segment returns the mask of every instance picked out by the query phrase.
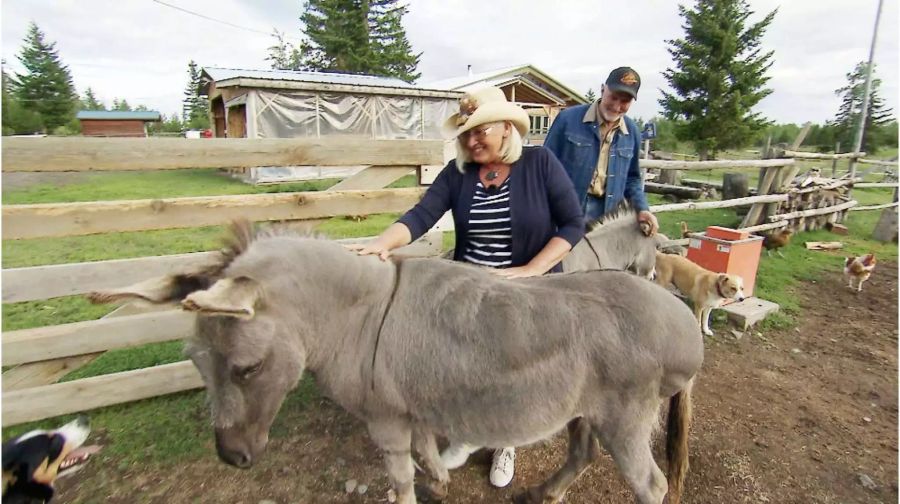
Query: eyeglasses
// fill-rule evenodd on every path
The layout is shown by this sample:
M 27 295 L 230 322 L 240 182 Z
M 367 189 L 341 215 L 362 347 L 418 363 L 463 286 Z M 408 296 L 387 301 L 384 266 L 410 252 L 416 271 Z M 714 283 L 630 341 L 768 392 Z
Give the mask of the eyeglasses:
M 476 128 L 465 132 L 460 135 L 460 139 L 465 142 L 474 137 L 477 140 L 483 140 L 491 131 L 495 125 L 491 125 L 483 128 Z

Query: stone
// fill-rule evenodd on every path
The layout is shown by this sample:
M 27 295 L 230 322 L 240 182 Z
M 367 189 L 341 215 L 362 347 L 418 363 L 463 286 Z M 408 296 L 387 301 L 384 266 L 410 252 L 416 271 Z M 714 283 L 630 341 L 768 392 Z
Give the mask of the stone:
M 878 489 L 878 485 L 866 474 L 860 473 L 858 477 L 859 477 L 859 481 L 862 486 L 866 489 L 874 491 Z
M 357 487 L 357 492 L 362 495 L 365 494 L 368 489 L 368 486 L 364 484 L 362 484 Z
M 354 492 L 354 491 L 357 487 L 358 483 L 355 479 L 352 479 L 345 482 L 345 492 L 349 494 Z

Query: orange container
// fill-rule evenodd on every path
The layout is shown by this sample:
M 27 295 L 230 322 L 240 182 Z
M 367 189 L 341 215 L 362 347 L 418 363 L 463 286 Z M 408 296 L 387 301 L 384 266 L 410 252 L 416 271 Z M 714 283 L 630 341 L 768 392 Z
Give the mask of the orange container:
M 748 297 L 753 295 L 761 251 L 763 237 L 732 229 L 715 226 L 709 226 L 705 233 L 697 233 L 691 234 L 687 257 L 691 261 L 713 272 L 739 275 L 744 280 L 744 294 Z

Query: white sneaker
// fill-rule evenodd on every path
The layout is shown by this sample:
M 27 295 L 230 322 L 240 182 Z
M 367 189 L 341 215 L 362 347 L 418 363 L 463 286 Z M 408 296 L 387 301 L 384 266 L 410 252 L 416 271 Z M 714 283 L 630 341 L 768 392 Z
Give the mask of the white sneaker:
M 495 450 L 490 475 L 490 481 L 493 486 L 500 488 L 507 486 L 511 481 L 514 475 L 515 455 L 515 447 L 507 447 Z
M 470 455 L 475 452 L 480 448 L 476 446 L 470 445 L 464 443 L 456 444 L 451 444 L 440 456 L 442 462 L 446 469 L 451 470 L 458 468 L 464 465 Z

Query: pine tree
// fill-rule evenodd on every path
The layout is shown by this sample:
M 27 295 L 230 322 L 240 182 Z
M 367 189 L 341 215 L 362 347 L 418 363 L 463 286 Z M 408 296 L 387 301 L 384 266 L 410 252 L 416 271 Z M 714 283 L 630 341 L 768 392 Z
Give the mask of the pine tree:
M 593 89 L 591 88 L 590 87 L 585 95 L 585 99 L 589 102 L 595 102 L 597 98 L 595 93 Z
M 45 34 L 32 22 L 29 27 L 22 50 L 17 57 L 28 72 L 24 74 L 16 74 L 14 87 L 16 96 L 24 108 L 39 114 L 45 129 L 51 132 L 57 128 L 71 122 L 73 118 L 77 97 L 69 70 L 61 61 L 54 43 L 45 42 Z
M 184 91 L 183 110 L 182 118 L 185 126 L 191 129 L 204 129 L 209 128 L 208 107 L 207 100 L 200 94 L 202 85 L 201 73 L 197 64 L 192 59 L 188 66 L 188 75 L 189 81 Z
M 97 99 L 92 89 L 93 88 L 88 87 L 85 91 L 83 98 L 81 100 L 81 104 L 82 110 L 97 110 L 101 111 L 106 110 L 105 105 Z
M 759 22 L 748 25 L 748 18 L 753 14 L 746 0 L 699 0 L 693 10 L 679 5 L 680 16 L 684 19 L 685 38 L 666 41 L 669 46 L 668 51 L 674 59 L 676 68 L 667 68 L 663 74 L 674 93 L 664 92 L 659 102 L 667 119 L 679 119 L 675 131 L 678 140 L 693 140 L 702 159 L 714 158 L 717 151 L 747 145 L 769 122 L 751 109 L 773 91 L 764 87 L 769 79 L 765 74 L 772 64 L 773 51 L 762 53 L 761 38 L 777 12 L 773 10 Z
M 265 59 L 271 62 L 271 68 L 279 70 L 290 70 L 294 71 L 303 69 L 302 59 L 300 50 L 290 43 L 284 40 L 284 34 L 274 29 L 273 37 L 276 39 L 276 43 L 268 48 L 269 54 Z
M 118 98 L 114 98 L 111 110 L 116 111 L 132 111 L 130 104 L 128 104 L 127 100 L 123 98 L 123 99 L 119 100 Z
M 415 82 L 422 74 L 416 71 L 422 54 L 413 54 L 411 45 L 402 26 L 402 17 L 408 13 L 408 6 L 398 4 L 398 0 L 369 0 L 367 17 L 371 50 L 378 65 L 373 71 L 380 75 L 395 77 L 408 82 Z
M 0 105 L 2 128 L 2 135 L 25 134 L 29 134 L 42 131 L 44 129 L 40 115 L 32 110 L 26 110 L 15 96 L 15 88 L 13 79 L 3 69 L 0 73 L 2 76 L 0 82 L 0 94 L 2 98 Z
M 836 140 L 841 142 L 843 149 L 848 152 L 853 149 L 861 111 L 866 77 L 867 63 L 861 62 L 856 65 L 853 71 L 847 74 L 848 84 L 836 90 L 835 94 L 841 97 L 841 105 L 835 118 L 831 125 L 835 127 Z M 862 151 L 873 154 L 886 139 L 880 133 L 880 126 L 888 124 L 893 118 L 892 109 L 886 107 L 878 92 L 881 83 L 880 79 L 874 77 L 875 70 L 873 67 L 873 76 L 868 106 L 863 134 Z
M 399 4 L 399 0 L 308 0 L 300 19 L 303 25 L 306 38 L 299 49 L 301 68 L 306 70 L 357 73 L 394 77 L 410 82 L 415 81 L 421 74 L 415 71 L 422 53 L 413 54 L 411 45 L 402 26 L 402 18 L 408 11 L 407 7 Z

